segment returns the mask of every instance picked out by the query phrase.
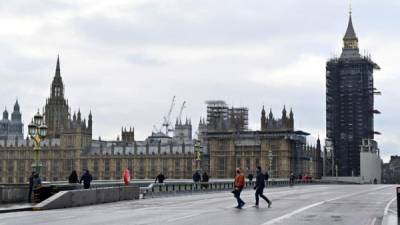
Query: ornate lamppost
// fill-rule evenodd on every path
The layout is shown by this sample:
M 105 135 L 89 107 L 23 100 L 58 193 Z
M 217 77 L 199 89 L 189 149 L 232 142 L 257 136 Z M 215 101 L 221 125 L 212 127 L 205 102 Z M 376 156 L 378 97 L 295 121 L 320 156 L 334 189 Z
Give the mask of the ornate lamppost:
M 195 152 L 195 157 L 197 170 L 200 171 L 201 167 L 200 165 L 201 161 L 201 144 L 200 140 L 195 140 L 195 146 L 194 144 L 195 150 L 194 148 Z
M 272 169 L 273 156 L 274 156 L 272 153 L 272 149 L 270 149 L 269 152 L 268 156 L 269 158 L 269 171 L 271 178 L 274 177 L 274 173 L 273 173 L 274 171 Z
M 30 136 L 34 143 L 33 154 L 34 152 L 34 163 L 32 166 L 34 171 L 38 174 L 40 174 L 40 172 L 42 165 L 40 162 L 40 153 L 41 147 L 40 145 L 47 135 L 47 127 L 44 123 L 43 116 L 38 111 L 34 117 L 32 121 L 28 126 L 28 132 Z

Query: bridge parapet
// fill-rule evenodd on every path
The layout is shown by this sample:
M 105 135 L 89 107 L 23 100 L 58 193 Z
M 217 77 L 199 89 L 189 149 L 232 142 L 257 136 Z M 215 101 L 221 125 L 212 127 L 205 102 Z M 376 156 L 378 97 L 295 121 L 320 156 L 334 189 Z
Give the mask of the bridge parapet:
M 175 182 L 157 183 L 153 183 L 146 187 L 140 187 L 141 193 L 143 198 L 148 197 L 153 197 L 165 194 L 193 193 L 196 192 L 205 192 L 234 190 L 234 185 L 233 181 L 212 181 L 210 182 Z M 289 180 L 283 179 L 277 180 L 271 180 L 266 183 L 267 187 L 272 187 L 289 186 Z M 321 183 L 317 180 L 307 180 L 303 181 L 295 181 L 295 184 L 314 184 Z M 255 183 L 255 182 L 246 181 L 245 184 L 245 188 L 253 188 Z

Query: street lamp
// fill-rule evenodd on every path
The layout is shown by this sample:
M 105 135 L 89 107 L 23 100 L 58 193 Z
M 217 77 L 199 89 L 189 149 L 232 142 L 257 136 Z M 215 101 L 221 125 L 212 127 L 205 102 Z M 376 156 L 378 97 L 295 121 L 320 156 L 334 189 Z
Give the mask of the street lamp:
M 271 175 L 271 177 L 275 177 L 274 176 L 272 168 L 272 164 L 273 158 L 272 150 L 270 147 L 269 153 L 268 157 L 269 155 L 269 172 Z
M 195 150 L 195 158 L 197 166 L 197 170 L 200 171 L 200 167 L 201 155 L 201 144 L 200 140 L 195 140 L 195 146 L 194 144 Z
M 31 122 L 28 126 L 28 132 L 30 136 L 34 143 L 34 149 L 33 147 L 34 155 L 34 163 L 32 166 L 34 171 L 38 174 L 40 174 L 41 165 L 40 160 L 40 153 L 41 147 L 40 145 L 47 135 L 47 126 L 44 124 L 43 117 L 38 111 L 34 116 Z

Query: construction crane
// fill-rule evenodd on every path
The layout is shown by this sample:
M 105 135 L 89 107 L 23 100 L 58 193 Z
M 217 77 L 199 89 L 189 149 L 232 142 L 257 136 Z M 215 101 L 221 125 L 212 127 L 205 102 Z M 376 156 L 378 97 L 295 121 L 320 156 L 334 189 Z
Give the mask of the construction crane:
M 172 111 L 174 107 L 175 103 L 175 98 L 177 97 L 173 96 L 173 98 L 167 115 L 165 116 L 164 117 L 164 121 L 162 125 L 163 126 L 165 127 L 165 133 L 168 137 L 169 130 L 170 131 L 174 130 L 169 127 L 172 127 L 171 122 L 171 117 Z
M 184 109 L 186 106 L 186 101 L 183 102 L 178 115 L 178 120 L 181 121 L 181 119 L 182 113 Z

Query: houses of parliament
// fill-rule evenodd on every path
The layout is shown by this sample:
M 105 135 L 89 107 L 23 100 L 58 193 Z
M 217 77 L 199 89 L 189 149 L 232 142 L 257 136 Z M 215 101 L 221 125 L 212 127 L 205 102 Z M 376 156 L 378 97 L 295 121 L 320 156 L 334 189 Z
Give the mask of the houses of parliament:
M 173 136 L 169 136 L 161 132 L 154 132 L 144 140 L 135 140 L 134 127 L 121 129 L 121 137 L 116 140 L 106 141 L 99 138 L 95 140 L 92 136 L 93 125 L 93 116 L 91 111 L 86 119 L 79 111 L 72 114 L 68 101 L 64 96 L 65 88 L 62 78 L 59 58 L 57 58 L 55 74 L 50 89 L 50 95 L 46 100 L 44 111 L 45 124 L 48 128 L 48 135 L 42 143 L 40 154 L 41 167 L 41 178 L 46 181 L 65 181 L 73 169 L 79 172 L 87 168 L 96 180 L 121 180 L 122 172 L 126 167 L 130 170 L 132 179 L 151 179 L 161 172 L 169 179 L 190 179 L 195 170 L 207 171 L 212 178 L 233 178 L 235 168 L 239 167 L 244 168 L 245 173 L 250 173 L 258 165 L 268 169 L 273 169 L 273 177 L 288 177 L 291 172 L 298 174 L 307 174 L 313 177 L 320 177 L 322 172 L 321 161 L 321 149 L 319 141 L 315 147 L 307 144 L 306 137 L 308 133 L 294 130 L 294 120 L 292 110 L 287 117 L 285 107 L 279 120 L 274 118 L 272 112 L 266 117 L 264 107 L 261 112 L 260 131 L 252 131 L 247 128 L 248 108 L 230 108 L 221 101 L 213 105 L 207 104 L 207 121 L 201 118 L 198 129 L 198 137 L 202 146 L 200 163 L 195 153 L 195 141 L 192 137 L 192 123 L 190 119 L 183 122 L 176 120 Z M 0 183 L 26 183 L 32 171 L 33 157 L 33 142 L 28 138 L 24 138 L 19 104 L 16 102 L 10 121 L 6 109 L 3 114 L 3 118 L 0 122 Z

